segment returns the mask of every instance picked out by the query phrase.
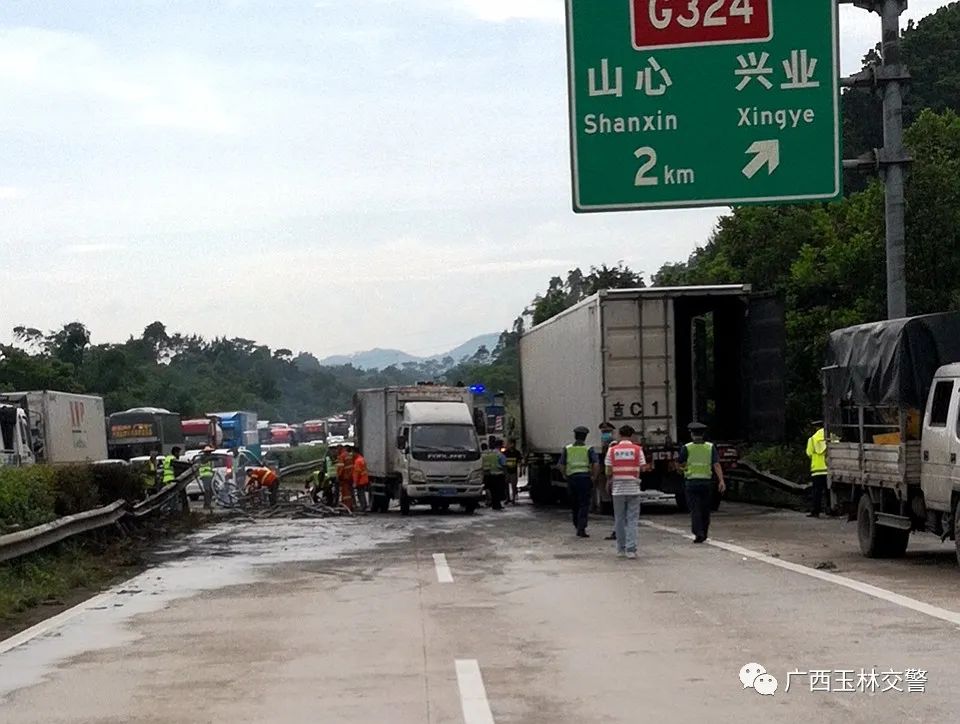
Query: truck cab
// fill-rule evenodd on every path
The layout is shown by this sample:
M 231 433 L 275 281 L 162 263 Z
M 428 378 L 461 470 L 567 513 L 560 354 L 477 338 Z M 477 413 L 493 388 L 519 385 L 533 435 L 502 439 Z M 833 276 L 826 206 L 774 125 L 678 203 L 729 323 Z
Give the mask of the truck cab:
M 940 368 L 935 375 L 929 397 L 921 437 L 921 486 L 925 507 L 942 513 L 953 513 L 960 493 L 960 465 L 957 460 L 960 455 L 960 364 L 951 364 Z
M 397 467 L 402 471 L 401 512 L 407 514 L 412 504 L 425 503 L 442 509 L 452 503 L 462 504 L 468 511 L 474 510 L 483 496 L 483 477 L 479 444 L 472 414 L 468 406 L 462 403 L 444 402 L 408 402 L 403 405 L 402 419 L 397 439 Z
M 0 466 L 9 465 L 16 466 L 34 464 L 36 460 L 32 447 L 29 423 L 27 413 L 22 407 L 9 404 L 0 404 Z

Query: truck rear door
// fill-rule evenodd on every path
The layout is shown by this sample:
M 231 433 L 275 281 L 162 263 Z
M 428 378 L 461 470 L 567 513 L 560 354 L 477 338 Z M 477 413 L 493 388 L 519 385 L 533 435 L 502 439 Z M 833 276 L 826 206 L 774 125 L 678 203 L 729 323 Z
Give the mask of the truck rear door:
M 958 398 L 956 380 L 938 378 L 930 391 L 922 436 L 922 487 L 927 505 L 936 511 L 949 509 L 959 444 L 957 438 L 958 430 L 957 416 Z
M 750 299 L 744 350 L 745 384 L 743 390 L 746 398 L 744 407 L 748 411 L 747 430 L 750 440 L 757 441 L 777 442 L 784 438 L 786 425 L 785 406 L 785 356 L 786 340 L 783 301 L 771 296 L 755 296 Z
M 668 440 L 676 440 L 674 406 L 675 370 L 673 356 L 673 306 L 670 299 L 663 295 L 644 294 L 633 298 L 607 297 L 602 304 L 604 375 L 604 401 L 605 417 L 615 425 L 629 424 L 641 433 L 646 445 L 663 445 Z

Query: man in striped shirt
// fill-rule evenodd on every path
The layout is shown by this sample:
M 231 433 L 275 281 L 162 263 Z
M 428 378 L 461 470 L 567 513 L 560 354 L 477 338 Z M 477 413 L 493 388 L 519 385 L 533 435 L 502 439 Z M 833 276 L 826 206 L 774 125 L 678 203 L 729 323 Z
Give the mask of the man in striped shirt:
M 608 493 L 612 495 L 614 511 L 617 548 L 617 556 L 637 559 L 638 520 L 640 509 L 640 474 L 647 466 L 642 447 L 631 440 L 635 432 L 628 424 L 619 429 L 620 440 L 609 447 L 605 460 Z

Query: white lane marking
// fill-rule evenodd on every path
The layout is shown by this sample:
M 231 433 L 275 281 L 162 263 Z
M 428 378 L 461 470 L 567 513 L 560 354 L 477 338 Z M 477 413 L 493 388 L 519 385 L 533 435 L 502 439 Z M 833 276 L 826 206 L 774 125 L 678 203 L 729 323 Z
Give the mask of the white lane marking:
M 91 609 L 103 606 L 114 597 L 115 593 L 113 590 L 98 595 L 37 624 L 7 639 L 0 642 L 0 654 L 3 654 L 32 640 L 60 628 L 66 623 L 74 618 Z
M 438 582 L 443 583 L 452 583 L 453 579 L 451 571 L 447 562 L 445 554 L 441 553 L 435 553 L 433 556 Z
M 736 545 L 708 539 L 707 544 L 746 557 L 797 573 L 850 589 L 941 620 L 960 626 L 960 613 L 941 608 L 876 586 L 835 574 L 811 568 L 773 557 Z M 646 521 L 640 521 L 641 525 L 692 539 L 692 535 L 683 530 Z
M 455 663 L 464 719 L 465 724 L 496 724 L 489 705 L 478 661 L 473 659 L 469 660 L 458 660 Z

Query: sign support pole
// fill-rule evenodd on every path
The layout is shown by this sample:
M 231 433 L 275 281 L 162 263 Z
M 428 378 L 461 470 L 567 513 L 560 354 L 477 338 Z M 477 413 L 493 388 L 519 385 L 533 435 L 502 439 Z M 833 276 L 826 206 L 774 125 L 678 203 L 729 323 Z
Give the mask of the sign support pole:
M 878 171 L 885 184 L 885 230 L 887 273 L 887 314 L 890 319 L 907 317 L 907 299 L 905 273 L 905 196 L 904 181 L 911 159 L 903 145 L 903 94 L 910 77 L 900 58 L 900 16 L 907 8 L 907 0 L 851 0 L 857 7 L 880 14 L 882 24 L 882 66 L 870 69 L 842 82 L 846 86 L 876 85 L 882 87 L 884 147 L 863 158 L 844 162 L 844 167 Z

